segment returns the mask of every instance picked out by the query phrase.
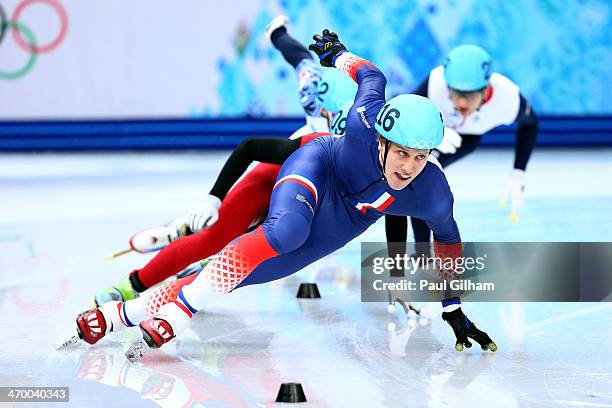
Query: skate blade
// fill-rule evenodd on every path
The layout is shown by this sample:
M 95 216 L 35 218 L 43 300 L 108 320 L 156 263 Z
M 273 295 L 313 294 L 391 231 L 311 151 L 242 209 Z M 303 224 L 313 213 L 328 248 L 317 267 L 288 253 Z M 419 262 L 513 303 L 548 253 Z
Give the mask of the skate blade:
M 409 312 L 413 312 L 415 316 L 412 317 L 417 317 L 421 314 L 421 310 L 412 305 L 410 302 L 407 302 L 401 299 L 397 299 L 393 301 L 393 303 L 389 306 L 393 307 L 395 303 L 398 303 L 403 309 L 405 314 L 409 316 L 412 314 Z M 390 307 L 388 307 L 388 310 L 390 310 Z
M 132 344 L 125 353 L 126 358 L 132 363 L 140 360 L 146 351 L 149 347 L 144 340 L 141 340 Z
M 410 310 L 416 313 L 416 315 L 420 315 L 421 314 L 421 310 L 415 307 L 411 304 L 408 305 L 408 306 Z
M 80 345 L 80 338 L 78 335 L 74 335 L 61 344 L 56 348 L 56 351 L 61 351 L 68 350 L 74 348 L 75 348 Z
M 107 260 L 112 260 L 118 257 L 134 251 L 132 248 L 128 248 L 114 253 L 106 257 Z

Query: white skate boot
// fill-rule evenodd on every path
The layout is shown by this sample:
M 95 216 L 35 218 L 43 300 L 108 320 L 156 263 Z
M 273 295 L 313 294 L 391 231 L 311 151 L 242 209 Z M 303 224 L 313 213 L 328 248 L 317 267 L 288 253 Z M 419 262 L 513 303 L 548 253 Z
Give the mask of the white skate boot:
M 129 240 L 129 244 L 132 250 L 141 253 L 146 253 L 156 251 L 163 248 L 179 238 L 191 234 L 189 227 L 187 226 L 185 217 L 181 217 L 169 223 L 161 226 L 146 229 L 133 235 Z
M 269 24 L 267 25 L 265 29 L 264 34 L 268 41 L 271 41 L 271 37 L 273 32 L 279 28 L 282 27 L 286 27 L 287 23 L 288 23 L 289 19 L 286 15 L 279 15 L 271 20 Z
M 389 313 L 395 313 L 395 303 L 399 304 L 403 309 L 409 319 L 416 319 L 421 313 L 419 309 L 412 305 L 408 295 L 408 290 L 393 289 L 388 291 L 388 307 L 387 309 Z M 395 285 L 399 285 L 404 279 L 403 277 L 399 277 L 391 276 L 390 283 Z

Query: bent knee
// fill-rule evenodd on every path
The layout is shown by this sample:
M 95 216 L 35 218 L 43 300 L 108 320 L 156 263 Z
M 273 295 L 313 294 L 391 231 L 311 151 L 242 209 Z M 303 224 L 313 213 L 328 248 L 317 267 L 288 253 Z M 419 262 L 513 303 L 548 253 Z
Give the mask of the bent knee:
M 290 252 L 300 247 L 307 240 L 310 230 L 310 225 L 311 219 L 298 212 L 292 211 L 279 214 L 274 214 L 269 217 L 262 226 L 265 234 L 272 247 L 280 254 Z

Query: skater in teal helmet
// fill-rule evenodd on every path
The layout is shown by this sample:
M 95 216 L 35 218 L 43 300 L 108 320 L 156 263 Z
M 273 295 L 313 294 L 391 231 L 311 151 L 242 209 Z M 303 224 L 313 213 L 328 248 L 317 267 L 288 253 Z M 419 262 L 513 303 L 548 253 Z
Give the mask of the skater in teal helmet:
M 474 151 L 485 134 L 496 127 L 503 125 L 517 124 L 514 165 L 500 201 L 502 207 L 509 199 L 511 203 L 510 220 L 516 223 L 523 208 L 524 196 L 524 176 L 528 161 L 534 147 L 538 130 L 538 122 L 535 112 L 520 91 L 518 86 L 505 76 L 495 72 L 492 58 L 487 51 L 476 45 L 460 45 L 449 52 L 442 64 L 431 71 L 426 79 L 421 82 L 414 93 L 428 98 L 433 101 L 440 110 L 446 126 L 442 143 L 432 153 L 444 168 Z M 415 216 L 411 219 L 416 245 L 416 256 L 430 257 L 431 231 L 427 224 Z M 405 242 L 407 237 L 407 221 L 405 217 L 389 215 L 386 219 L 387 240 L 393 242 Z

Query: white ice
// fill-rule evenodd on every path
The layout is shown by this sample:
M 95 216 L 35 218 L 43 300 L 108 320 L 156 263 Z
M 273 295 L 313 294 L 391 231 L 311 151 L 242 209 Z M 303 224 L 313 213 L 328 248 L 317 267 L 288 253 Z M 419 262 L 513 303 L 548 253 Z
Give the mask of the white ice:
M 188 332 L 161 351 L 151 351 L 141 363 L 127 364 L 122 352 L 139 337 L 136 329 L 112 336 L 91 347 L 83 345 L 70 353 L 58 354 L 53 347 L 74 333 L 74 315 L 90 307 L 95 291 L 119 279 L 134 268 L 142 266 L 150 256 L 129 254 L 113 261 L 104 260 L 107 255 L 126 246 L 128 237 L 140 228 L 160 224 L 186 212 L 210 187 L 228 152 L 206 153 L 72 154 L 0 155 L 0 314 L 3 331 L 0 337 L 0 386 L 70 386 L 70 406 L 192 406 L 215 407 L 272 406 L 281 382 L 301 382 L 311 407 L 447 407 L 552 407 L 561 406 L 612 407 L 612 303 L 492 303 L 466 304 L 463 310 L 498 343 L 498 353 L 482 353 L 477 346 L 460 354 L 454 351 L 452 331 L 439 317 L 439 306 L 431 305 L 433 317 L 429 324 L 412 324 L 399 310 L 389 315 L 385 304 L 361 304 L 359 288 L 359 241 L 353 242 L 335 255 L 282 281 L 238 290 L 210 310 L 195 317 Z M 527 201 L 520 222 L 511 224 L 496 202 L 512 169 L 512 150 L 481 150 L 448 168 L 447 175 L 455 195 L 455 213 L 464 241 L 612 241 L 612 149 L 536 149 L 527 171 Z M 323 297 L 319 300 L 296 300 L 298 283 L 317 280 Z M 360 238 L 367 241 L 384 241 L 384 226 L 379 222 Z

